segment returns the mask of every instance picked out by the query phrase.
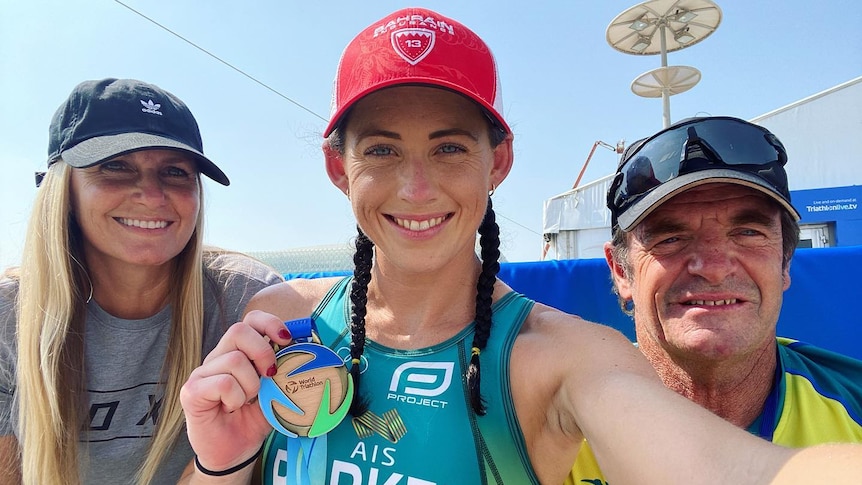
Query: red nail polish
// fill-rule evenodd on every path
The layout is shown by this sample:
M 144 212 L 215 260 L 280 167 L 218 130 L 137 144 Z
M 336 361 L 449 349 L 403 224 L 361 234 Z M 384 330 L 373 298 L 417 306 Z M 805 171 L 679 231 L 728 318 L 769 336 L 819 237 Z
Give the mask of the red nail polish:
M 278 337 L 286 340 L 291 339 L 291 334 L 288 329 L 284 328 L 281 328 L 278 333 Z
M 266 374 L 267 377 L 273 377 L 277 372 L 277 368 L 276 364 L 273 364 L 267 369 Z

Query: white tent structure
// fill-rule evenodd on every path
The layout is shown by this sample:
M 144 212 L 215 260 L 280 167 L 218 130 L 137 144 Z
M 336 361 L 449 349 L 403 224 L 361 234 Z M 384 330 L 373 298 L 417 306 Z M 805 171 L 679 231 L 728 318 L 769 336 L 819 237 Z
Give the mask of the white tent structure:
M 862 245 L 862 180 L 862 76 L 750 120 L 769 129 L 781 140 L 787 149 L 789 160 L 786 166 L 793 204 L 801 214 L 801 247 Z M 612 178 L 613 174 L 545 200 L 543 211 L 543 232 L 546 243 L 543 259 L 576 259 L 604 257 L 602 247 L 604 242 L 610 239 L 610 214 L 606 206 L 606 193 Z
M 610 239 L 610 213 L 606 206 L 606 193 L 613 178 L 613 174 L 580 186 L 546 200 L 543 209 L 543 236 L 546 241 L 542 259 L 579 259 L 603 257 L 603 244 Z
M 786 167 L 791 190 L 816 189 L 849 185 L 862 185 L 862 170 L 859 165 L 862 158 L 862 76 L 750 120 L 770 130 L 781 140 L 788 152 L 789 161 Z

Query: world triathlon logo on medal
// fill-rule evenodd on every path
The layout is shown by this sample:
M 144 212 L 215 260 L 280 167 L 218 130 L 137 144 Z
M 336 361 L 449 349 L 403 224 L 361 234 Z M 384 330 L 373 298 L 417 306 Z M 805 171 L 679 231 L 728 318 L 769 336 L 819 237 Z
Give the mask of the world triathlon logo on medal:
M 313 341 L 305 341 L 290 345 L 277 351 L 277 374 L 271 378 L 262 375 L 259 396 L 259 403 L 265 417 L 278 432 L 290 437 L 318 437 L 334 429 L 347 415 L 353 398 L 353 381 L 340 357 L 329 348 Z

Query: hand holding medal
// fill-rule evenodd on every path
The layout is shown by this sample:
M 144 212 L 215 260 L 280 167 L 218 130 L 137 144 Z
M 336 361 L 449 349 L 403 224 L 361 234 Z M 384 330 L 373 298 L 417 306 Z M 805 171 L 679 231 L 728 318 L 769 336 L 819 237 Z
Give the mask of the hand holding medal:
M 353 381 L 340 357 L 329 348 L 321 344 L 312 318 L 284 322 L 295 342 L 283 348 L 276 348 L 277 373 L 272 377 L 261 376 L 261 385 L 258 401 L 264 415 L 276 431 L 291 437 L 316 437 L 328 433 L 342 421 L 349 411 L 353 396 Z

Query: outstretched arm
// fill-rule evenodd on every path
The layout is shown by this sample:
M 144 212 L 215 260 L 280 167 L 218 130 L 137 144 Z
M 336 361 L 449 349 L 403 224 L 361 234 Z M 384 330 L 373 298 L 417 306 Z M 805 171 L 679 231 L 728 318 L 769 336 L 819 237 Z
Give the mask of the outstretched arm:
M 776 479 L 783 466 L 795 463 L 794 450 L 780 447 L 750 435 L 664 387 L 647 361 L 631 343 L 615 330 L 584 321 L 538 305 L 516 343 L 510 368 L 515 404 L 535 470 L 543 483 L 562 483 L 584 436 L 588 439 L 609 482 L 615 485 L 629 484 L 704 483 L 764 484 Z
M 862 482 L 862 445 L 856 444 L 827 444 L 799 450 L 783 464 L 771 484 L 776 485 L 808 485 L 817 483 L 842 484 L 857 484 Z

